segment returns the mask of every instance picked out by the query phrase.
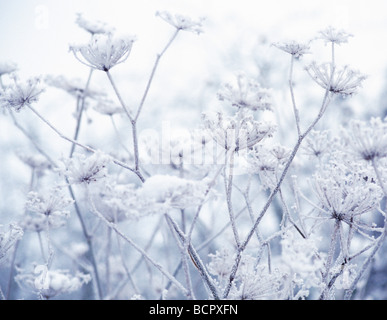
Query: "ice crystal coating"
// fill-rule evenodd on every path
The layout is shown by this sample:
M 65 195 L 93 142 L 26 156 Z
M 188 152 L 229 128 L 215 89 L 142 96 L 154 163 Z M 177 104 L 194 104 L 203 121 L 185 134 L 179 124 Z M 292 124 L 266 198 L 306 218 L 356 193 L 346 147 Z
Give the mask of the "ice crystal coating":
M 287 159 L 290 153 L 288 149 L 282 146 L 275 146 L 271 148 L 265 147 L 267 146 L 255 145 L 249 153 L 248 162 L 249 167 L 248 171 L 255 174 L 258 174 L 261 182 L 261 187 L 264 189 L 271 189 L 275 187 L 278 179 L 277 175 L 281 170 Z
M 357 71 L 350 69 L 347 65 L 340 69 L 335 68 L 334 69 L 330 63 L 326 63 L 319 65 L 315 62 L 313 62 L 308 66 L 307 65 L 306 70 L 313 80 L 323 88 L 335 94 L 339 94 L 343 96 L 343 97 L 350 96 L 357 93 L 358 89 L 362 86 L 362 82 L 366 79 L 366 76 Z M 333 69 L 333 75 L 331 74 Z
M 73 158 L 69 159 L 63 159 L 63 166 L 58 170 L 67 177 L 70 183 L 77 184 L 89 184 L 97 181 L 106 177 L 107 175 L 107 171 L 106 167 L 111 160 L 109 156 L 99 151 L 98 151 L 87 157 L 83 154 L 74 154 Z
M 15 245 L 18 240 L 22 238 L 23 234 L 23 230 L 22 229 L 18 224 L 12 223 L 8 225 L 8 231 L 4 232 L 0 232 L 0 266 L 2 261 L 6 258 L 7 254 L 11 248 Z
M 352 37 L 353 35 L 348 33 L 343 30 L 340 30 L 335 28 L 331 26 L 330 26 L 325 29 L 320 31 L 319 32 L 320 35 L 316 38 L 321 39 L 322 39 L 327 43 L 332 43 L 340 45 L 340 44 L 349 42 L 348 41 L 349 37 Z
M 70 51 L 72 51 L 75 57 L 82 63 L 92 68 L 104 71 L 108 71 L 113 67 L 118 64 L 125 62 L 129 56 L 135 39 L 133 36 L 121 37 L 114 37 L 109 34 L 96 34 L 91 39 L 88 44 L 82 45 L 76 45 L 70 46 Z
M 28 197 L 26 203 L 26 209 L 33 212 L 37 213 L 50 218 L 55 219 L 64 217 L 68 217 L 69 211 L 64 209 L 74 202 L 74 200 L 70 198 L 65 196 L 62 190 L 58 186 L 57 188 L 53 188 L 50 192 L 41 194 L 32 191 L 28 193 Z
M 333 165 L 329 165 L 314 175 L 313 188 L 322 209 L 327 218 L 345 222 L 351 225 L 355 219 L 358 219 L 362 215 L 373 210 L 377 209 L 382 198 L 383 194 L 380 187 L 372 181 L 374 179 L 365 179 L 363 172 L 350 172 L 344 168 Z
M 305 142 L 303 148 L 303 153 L 311 157 L 321 158 L 322 157 L 328 153 L 331 148 L 332 144 L 332 142 L 329 138 L 329 132 L 325 130 L 326 131 L 320 131 L 312 130 L 309 134 L 305 139 Z
M 310 52 L 310 44 L 308 43 L 305 44 L 296 42 L 297 41 L 291 41 L 289 42 L 278 43 L 278 42 L 272 44 L 279 49 L 292 55 L 296 58 L 300 58 L 305 54 L 309 54 Z
M 199 20 L 194 20 L 190 17 L 179 14 L 171 14 L 170 12 L 166 11 L 157 11 L 155 16 L 158 16 L 165 21 L 179 30 L 183 30 L 188 31 L 199 34 L 203 32 L 202 26 L 203 18 L 197 19 Z
M 203 114 L 203 120 L 205 128 L 217 143 L 226 150 L 232 150 L 236 151 L 252 147 L 261 141 L 266 137 L 271 137 L 275 130 L 275 126 L 268 122 L 259 122 L 255 120 L 251 113 L 247 110 L 242 109 L 237 112 L 235 116 L 231 117 L 224 117 L 223 113 L 218 113 L 215 115 Z
M 13 77 L 14 83 L 6 87 L 0 94 L 0 105 L 4 107 L 8 107 L 13 109 L 18 112 L 24 107 L 30 105 L 35 102 L 37 102 L 40 95 L 44 90 L 40 83 L 40 79 L 36 77 L 37 78 L 31 78 L 23 82 L 19 81 L 16 77 Z
M 248 78 L 245 74 L 241 73 L 237 77 L 237 85 L 236 89 L 231 83 L 226 83 L 223 87 L 218 93 L 218 97 L 221 101 L 225 100 L 231 103 L 231 105 L 240 108 L 246 108 L 250 109 L 254 111 L 259 110 L 272 110 L 271 96 L 270 95 L 269 90 L 262 88 L 255 80 Z
M 385 120 L 383 121 L 379 118 L 372 118 L 368 121 L 351 120 L 349 123 L 348 129 L 344 131 L 344 139 L 348 147 L 348 151 L 356 156 L 356 158 L 368 161 L 371 161 L 387 157 L 387 124 Z
M 78 290 L 85 284 L 89 283 L 91 280 L 91 275 L 78 272 L 73 276 L 68 270 L 48 270 L 45 265 L 36 265 L 33 271 L 28 272 L 20 269 L 18 275 L 14 277 L 20 287 L 35 292 L 39 292 L 43 298 L 48 299 L 55 297 L 59 295 L 73 292 Z
M 232 287 L 228 298 L 234 300 L 265 300 L 280 299 L 288 296 L 287 289 L 289 278 L 287 274 L 277 269 L 270 271 L 268 270 L 267 266 L 256 264 L 256 258 L 246 254 L 241 260 L 239 269 L 236 278 Z
M 94 107 L 94 110 L 104 115 L 113 116 L 111 115 L 122 113 L 124 112 L 122 106 L 118 105 L 112 101 L 110 100 L 104 99 L 100 99 Z

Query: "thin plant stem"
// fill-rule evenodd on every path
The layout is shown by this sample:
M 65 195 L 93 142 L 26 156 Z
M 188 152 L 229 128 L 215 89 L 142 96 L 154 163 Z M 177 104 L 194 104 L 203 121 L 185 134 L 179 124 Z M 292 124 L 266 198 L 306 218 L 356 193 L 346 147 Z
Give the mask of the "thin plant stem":
M 187 256 L 187 244 L 186 246 L 187 241 L 185 237 L 182 242 L 181 244 L 181 239 L 178 239 L 176 232 L 174 232 L 172 223 L 170 218 L 169 220 L 165 214 L 166 221 L 168 226 L 172 232 L 173 236 L 180 251 L 181 257 L 181 262 L 183 267 L 185 278 L 187 284 L 189 295 L 188 294 L 188 299 L 195 299 L 195 296 L 193 291 L 191 277 L 189 271 L 188 261 Z
M 93 153 L 97 152 L 96 150 L 79 142 L 72 139 L 63 134 L 37 111 L 37 110 L 30 105 L 28 105 L 29 109 L 36 115 L 47 125 L 60 137 L 65 140 L 77 145 L 88 151 Z M 125 163 L 117 159 L 110 155 L 109 155 L 111 158 L 113 163 L 114 163 L 136 174 L 143 183 L 145 181 L 141 174 L 131 167 Z
M 141 112 L 143 108 L 144 103 L 146 99 L 152 82 L 157 68 L 160 60 L 161 58 L 170 46 L 177 36 L 180 30 L 181 29 L 177 29 L 172 36 L 164 48 L 157 56 L 148 81 L 143 95 L 137 110 L 134 120 L 137 121 Z
M 187 289 L 176 279 L 158 263 L 154 260 L 140 247 L 131 239 L 127 236 L 117 227 L 115 223 L 110 222 L 95 206 L 94 202 L 92 199 L 89 191 L 87 191 L 88 195 L 88 200 L 91 207 L 91 211 L 105 223 L 109 227 L 114 231 L 137 251 L 151 264 L 157 269 L 165 276 L 175 284 L 175 285 L 186 297 L 189 293 Z
M 192 261 L 199 272 L 203 280 L 206 284 L 210 290 L 215 300 L 219 300 L 220 299 L 215 286 L 213 282 L 204 265 L 196 251 L 192 245 L 193 244 L 189 244 L 188 247 L 188 252 Z M 178 235 L 180 237 L 182 241 L 186 241 L 184 233 L 181 231 L 179 227 L 169 215 L 166 215 L 167 217 L 170 221 Z
M 231 196 L 232 198 L 232 188 L 234 161 L 234 151 L 231 151 L 230 153 L 229 160 L 227 156 L 228 152 L 226 154 L 226 163 L 229 163 L 229 167 L 228 180 L 226 177 L 226 169 L 225 172 L 225 186 L 226 190 L 227 206 L 230 220 L 234 236 L 235 241 L 238 248 L 240 245 L 240 241 L 238 232 L 235 220 L 232 203 Z
M 293 86 L 293 71 L 294 59 L 294 55 L 291 55 L 290 69 L 289 74 L 289 81 L 288 79 L 292 103 L 295 119 L 298 135 L 299 137 L 301 134 L 299 113 L 299 111 L 296 104 Z
M 89 74 L 85 88 L 81 97 L 77 97 L 80 103 L 78 112 L 78 116 L 73 140 L 77 141 L 78 139 L 82 117 L 85 106 L 86 94 L 90 84 L 94 68 L 90 68 Z M 70 154 L 70 158 L 71 158 L 74 152 L 76 145 L 72 143 Z
M 275 196 L 279 191 L 281 186 L 294 159 L 304 139 L 309 133 L 316 125 L 322 117 L 330 101 L 329 89 L 330 85 L 329 85 L 326 90 L 320 110 L 316 118 L 305 131 L 305 132 L 300 135 L 297 142 L 292 151 L 282 173 L 276 186 L 271 193 L 263 208 L 257 217 L 253 227 L 250 230 L 244 242 L 240 246 L 238 250 L 236 259 L 231 271 L 230 276 L 229 283 L 224 292 L 223 298 L 227 298 L 231 288 L 232 283 L 235 277 L 236 272 L 237 272 L 242 253 L 251 239 L 255 231 L 271 204 Z M 333 73 L 332 73 L 330 81 L 331 82 L 333 77 Z

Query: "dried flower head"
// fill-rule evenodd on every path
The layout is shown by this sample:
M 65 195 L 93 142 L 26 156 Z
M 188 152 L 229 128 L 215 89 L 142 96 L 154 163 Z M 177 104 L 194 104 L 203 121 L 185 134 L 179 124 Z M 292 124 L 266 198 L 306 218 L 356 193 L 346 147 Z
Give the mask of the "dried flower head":
M 49 85 L 56 88 L 63 90 L 69 94 L 76 97 L 85 97 L 85 96 L 93 98 L 98 98 L 105 95 L 102 91 L 94 88 L 89 88 L 85 92 L 85 83 L 79 79 L 75 78 L 69 79 L 61 75 L 57 76 L 52 76 L 50 75 L 45 78 L 45 82 Z
M 261 300 L 282 299 L 287 298 L 289 294 L 287 291 L 289 276 L 285 273 L 277 269 L 271 271 L 265 266 L 256 264 L 256 258 L 247 254 L 242 257 L 238 271 L 229 295 L 229 299 L 238 300 Z
M 206 114 L 203 114 L 203 119 L 205 128 L 217 143 L 226 150 L 232 150 L 237 151 L 251 148 L 266 137 L 271 137 L 275 130 L 275 126 L 273 124 L 266 122 L 260 122 L 256 121 L 250 112 L 252 110 L 241 109 L 232 117 L 224 117 L 222 113 L 218 113 L 214 116 Z
M 99 34 L 107 34 L 112 33 L 113 29 L 110 27 L 104 22 L 97 20 L 91 20 L 85 17 L 83 13 L 77 13 L 76 23 L 77 23 L 80 28 L 82 28 L 88 32 L 92 35 Z
M 331 147 L 332 142 L 329 138 L 329 132 L 325 130 L 326 131 L 320 131 L 312 130 L 306 138 L 305 143 L 303 147 L 303 153 L 311 157 L 321 158 L 323 156 L 328 152 Z
M 179 14 L 174 14 L 174 15 L 169 12 L 165 11 L 157 11 L 155 16 L 158 16 L 165 21 L 179 30 L 183 30 L 193 32 L 199 34 L 203 32 L 202 27 L 203 17 L 198 20 L 194 20 L 187 16 L 186 16 Z
M 28 106 L 35 102 L 37 102 L 40 95 L 44 90 L 40 83 L 40 78 L 31 78 L 23 82 L 19 81 L 16 76 L 13 77 L 14 83 L 7 86 L 0 94 L 0 106 L 12 108 L 16 111 L 20 111 L 23 107 Z
M 32 169 L 39 174 L 42 174 L 44 171 L 52 169 L 52 165 L 43 155 L 39 154 L 27 154 L 23 152 L 19 151 L 17 154 L 18 158 L 22 161 Z
M 122 106 L 118 105 L 112 101 L 110 100 L 104 99 L 100 99 L 96 105 L 94 106 L 94 110 L 104 115 L 113 116 L 111 115 L 122 113 L 124 112 Z
M 74 202 L 71 198 L 65 196 L 63 192 L 59 187 L 55 187 L 47 193 L 41 194 L 32 191 L 28 193 L 28 197 L 26 203 L 26 209 L 33 212 L 40 214 L 47 217 L 68 217 L 69 211 L 65 210 L 68 206 Z
M 306 70 L 313 80 L 323 88 L 335 94 L 339 94 L 345 97 L 350 96 L 357 93 L 358 88 L 362 86 L 362 82 L 366 79 L 366 76 L 362 74 L 358 71 L 355 71 L 346 66 L 340 69 L 332 68 L 332 65 L 329 63 L 319 65 L 315 62 L 313 62 L 308 66 L 307 65 Z M 333 69 L 333 75 L 331 74 Z
M 111 35 L 101 34 L 97 34 L 92 37 L 88 44 L 84 45 L 76 45 L 70 46 L 70 51 L 72 51 L 75 57 L 82 63 L 92 68 L 104 71 L 108 71 L 116 65 L 126 61 L 130 54 L 135 37 L 132 36 L 116 38 Z
M 15 244 L 18 240 L 22 238 L 23 234 L 23 232 L 22 228 L 18 225 L 14 223 L 10 223 L 8 227 L 8 231 L 4 232 L 0 232 L 0 265 L 2 261 L 2 260 L 6 258 L 7 254 L 9 251 Z M 2 227 L 1 224 L 0 227 Z
M 21 288 L 34 291 L 32 292 L 39 292 L 44 299 L 49 299 L 59 295 L 73 292 L 78 290 L 85 284 L 91 281 L 91 277 L 89 274 L 85 274 L 78 272 L 74 275 L 70 274 L 70 272 L 65 270 L 48 270 L 45 265 L 36 265 L 33 271 L 26 271 L 19 268 L 18 273 L 14 278 Z
M 273 47 L 274 46 L 281 50 L 290 54 L 296 58 L 300 58 L 305 54 L 309 54 L 310 52 L 310 43 L 304 43 L 306 44 L 295 42 L 297 41 L 291 41 L 289 42 L 277 43 L 273 43 Z
M 254 174 L 258 174 L 261 182 L 261 187 L 266 190 L 267 189 L 272 189 L 276 186 L 277 182 L 277 176 L 279 169 L 283 167 L 289 155 L 289 150 L 284 147 L 280 146 L 275 146 L 271 148 L 265 146 L 259 145 L 255 145 L 249 153 L 248 162 L 248 171 Z
M 355 155 L 359 159 L 367 161 L 371 161 L 387 157 L 387 123 L 379 118 L 372 118 L 368 121 L 350 120 L 348 129 L 344 133 L 344 139 L 350 153 Z
M 107 176 L 107 171 L 106 167 L 111 160 L 109 156 L 99 151 L 98 151 L 87 157 L 83 154 L 76 154 L 71 158 L 62 160 L 64 167 L 58 170 L 65 175 L 68 179 L 70 183 L 77 184 L 89 184 L 93 182 L 99 181 Z
M 348 170 L 344 167 L 340 167 L 336 165 L 329 165 L 314 175 L 313 185 L 313 189 L 319 201 L 321 208 L 325 214 L 328 214 L 327 218 L 346 222 L 351 225 L 354 221 L 364 214 L 378 208 L 383 195 L 381 188 L 370 179 L 365 179 L 363 172 L 353 172 Z
M 241 73 L 237 77 L 237 86 L 235 89 L 230 83 L 226 83 L 223 88 L 223 89 L 218 92 L 218 97 L 221 101 L 225 100 L 231 103 L 231 105 L 240 108 L 246 108 L 250 109 L 254 111 L 259 110 L 272 110 L 272 105 L 269 90 L 263 88 L 254 80 L 248 78 L 245 74 Z
M 331 26 L 330 26 L 325 29 L 319 32 L 320 35 L 316 38 L 321 39 L 322 39 L 327 43 L 332 43 L 340 45 L 340 44 L 348 42 L 348 38 L 353 36 L 354 35 L 348 33 L 343 30 L 340 30 L 335 28 Z

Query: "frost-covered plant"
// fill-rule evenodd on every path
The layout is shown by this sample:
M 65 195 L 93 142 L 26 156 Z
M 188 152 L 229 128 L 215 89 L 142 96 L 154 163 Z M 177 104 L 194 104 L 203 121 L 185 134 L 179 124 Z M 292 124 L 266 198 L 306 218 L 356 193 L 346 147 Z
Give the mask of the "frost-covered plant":
M 75 154 L 73 158 L 67 159 L 63 159 L 63 165 L 59 170 L 62 174 L 66 176 L 70 183 L 75 184 L 89 184 L 97 181 L 106 177 L 107 175 L 107 171 L 106 167 L 111 160 L 109 156 L 99 151 L 87 157 L 86 155 L 82 154 Z
M 23 231 L 21 227 L 17 224 L 13 223 L 8 226 L 8 231 L 0 233 L 0 264 L 2 263 L 3 259 L 5 259 L 7 254 L 9 251 L 16 243 L 19 240 L 23 237 Z
M 70 46 L 70 50 L 79 61 L 89 67 L 104 71 L 109 71 L 110 69 L 118 64 L 125 62 L 129 56 L 135 39 L 133 36 L 123 37 L 118 38 L 108 34 L 97 34 L 92 37 L 88 44 L 82 45 L 74 45 Z
M 11 272 L 0 273 L 0 297 L 54 299 L 65 297 L 87 299 L 299 299 L 364 298 L 374 259 L 379 257 L 387 231 L 385 205 L 387 176 L 386 165 L 387 135 L 385 119 L 375 117 L 368 121 L 350 120 L 338 130 L 323 119 L 330 105 L 340 114 L 340 98 L 349 98 L 360 92 L 365 76 L 337 63 L 335 53 L 337 46 L 347 43 L 351 34 L 331 27 L 319 32 L 314 41 L 274 43 L 267 48 L 290 58 L 289 73 L 278 71 L 281 64 L 274 55 L 271 70 L 287 80 L 288 97 L 253 73 L 253 68 L 237 73 L 235 82 L 217 83 L 213 95 L 220 110 L 213 113 L 203 100 L 202 120 L 184 134 L 176 133 L 160 138 L 158 126 L 166 110 L 161 104 L 151 111 L 147 105 L 151 87 L 167 83 L 157 71 L 161 60 L 182 30 L 202 34 L 204 27 L 203 20 L 159 10 L 156 15 L 173 28 L 171 36 L 156 56 L 149 75 L 145 76 L 143 92 L 136 98 L 140 75 L 116 78 L 110 71 L 127 62 L 136 38 L 118 36 L 113 28 L 101 21 L 90 20 L 82 14 L 77 15 L 76 24 L 90 35 L 89 43 L 70 47 L 70 52 L 89 70 L 86 81 L 60 75 L 45 76 L 47 91 L 63 89 L 74 103 L 74 111 L 61 105 L 57 112 L 73 112 L 74 126 L 64 126 L 60 131 L 55 120 L 48 120 L 42 108 L 34 108 L 43 93 L 39 77 L 22 83 L 16 75 L 16 65 L 0 63 L 0 78 L 10 80 L 10 84 L 1 81 L 0 102 L 16 126 L 36 150 L 17 152 L 18 164 L 31 173 L 22 189 L 25 196 L 17 224 L 11 224 L 8 231 L 0 233 L 0 267 L 8 267 Z M 29 126 L 23 126 L 30 112 L 70 148 L 60 146 L 59 157 L 46 135 L 42 137 Z M 316 40 L 330 45 L 331 61 L 303 64 L 307 54 L 312 55 Z M 138 129 L 151 124 L 153 136 L 140 135 Z M 315 85 L 314 81 L 322 88 L 321 97 L 315 97 Z M 100 86 L 97 69 L 106 77 Z M 173 85 L 169 81 L 166 93 L 174 93 Z M 13 218 L 17 205 L 8 209 Z M 27 109 L 20 117 L 12 112 Z M 286 108 L 294 112 L 289 120 Z M 294 77 L 299 70 L 305 77 Z M 308 99 L 297 99 L 300 93 Z
M 31 273 L 23 270 L 19 270 L 19 274 L 14 279 L 19 283 L 21 287 L 36 293 L 44 299 L 51 299 L 58 296 L 71 293 L 80 289 L 84 285 L 91 281 L 90 275 L 78 272 L 73 276 L 68 270 L 46 270 L 43 265 L 37 265 Z
M 23 82 L 18 79 L 15 76 L 13 77 L 14 83 L 7 86 L 3 89 L 0 95 L 0 105 L 3 107 L 7 107 L 13 109 L 18 112 L 24 107 L 36 103 L 39 99 L 39 97 L 44 90 L 40 83 L 40 79 L 38 77 L 29 79 Z
M 252 79 L 247 77 L 245 74 L 242 73 L 237 76 L 237 88 L 234 88 L 232 84 L 228 83 L 224 84 L 224 88 L 218 92 L 218 97 L 221 101 L 226 100 L 233 106 L 239 108 L 237 109 L 244 108 L 250 109 L 254 111 L 259 110 L 271 110 L 272 104 L 270 94 L 268 89 L 261 88 L 260 84 Z

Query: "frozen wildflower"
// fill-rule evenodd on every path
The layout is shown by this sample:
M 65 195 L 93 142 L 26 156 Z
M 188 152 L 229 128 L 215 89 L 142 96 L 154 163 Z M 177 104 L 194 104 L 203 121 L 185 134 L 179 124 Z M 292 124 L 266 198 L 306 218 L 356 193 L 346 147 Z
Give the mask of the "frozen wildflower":
M 331 64 L 327 63 L 319 65 L 315 62 L 312 62 L 308 67 L 307 65 L 306 70 L 313 80 L 323 88 L 335 94 L 339 94 L 344 97 L 351 96 L 357 93 L 358 88 L 362 86 L 362 82 L 366 79 L 366 76 L 362 74 L 358 71 L 354 71 L 347 66 L 345 66 L 341 69 L 333 68 Z M 333 75 L 331 74 L 333 69 Z
M 39 154 L 27 154 L 22 152 L 18 152 L 17 155 L 20 160 L 27 165 L 32 169 L 39 175 L 41 175 L 46 171 L 52 169 L 52 165 L 43 155 Z
M 281 244 L 282 253 L 281 255 L 281 259 L 284 265 L 288 266 L 292 273 L 292 274 L 296 274 L 304 280 L 302 284 L 305 290 L 314 287 L 319 287 L 321 283 L 321 272 L 323 269 L 324 265 L 322 257 L 323 253 L 319 252 L 317 244 L 318 245 L 319 240 L 313 235 L 305 239 L 300 237 L 298 233 L 292 229 L 287 231 L 282 235 Z
M 303 153 L 309 156 L 312 157 L 320 158 L 327 154 L 331 147 L 332 142 L 329 138 L 329 133 L 327 130 L 323 131 L 320 131 L 312 130 L 307 137 L 306 137 L 304 146 L 303 147 Z
M 84 45 L 78 45 L 70 46 L 70 50 L 79 61 L 89 67 L 107 72 L 116 65 L 126 61 L 130 54 L 135 37 L 131 36 L 115 38 L 112 35 L 98 34 L 92 37 L 88 44 Z
M 243 109 L 238 111 L 236 115 L 232 117 L 224 117 L 222 113 L 218 113 L 214 116 L 204 114 L 203 119 L 205 128 L 217 143 L 226 150 L 231 150 L 238 151 L 244 149 L 249 149 L 261 141 L 266 137 L 271 137 L 275 130 L 275 126 L 273 124 L 266 122 L 257 122 L 248 111 Z
M 60 188 L 56 187 L 47 193 L 41 194 L 32 191 L 28 193 L 26 204 L 26 209 L 33 212 L 37 213 L 50 218 L 55 219 L 69 216 L 69 211 L 64 209 L 74 202 L 73 199 L 66 197 L 63 192 Z
M 310 44 L 308 43 L 305 44 L 296 42 L 297 41 L 289 41 L 291 42 L 277 43 L 273 43 L 273 47 L 274 46 L 281 50 L 290 54 L 296 58 L 300 58 L 305 54 L 309 54 L 310 52 Z
M 232 253 L 231 250 L 225 247 L 220 248 L 222 249 L 216 251 L 215 254 L 209 254 L 210 261 L 208 265 L 208 270 L 212 275 L 217 277 L 220 282 L 224 282 L 228 278 L 233 265 L 235 260 L 235 254 Z
M 11 62 L 7 62 L 3 61 L 5 62 L 0 62 L 0 77 L 5 74 L 10 74 L 16 71 L 17 69 L 17 65 L 15 63 Z
M 48 229 L 52 230 L 60 228 L 65 226 L 68 215 L 52 215 L 48 217 L 48 218 L 40 213 L 34 212 L 27 212 L 22 218 L 19 223 L 22 228 L 26 231 L 35 232 L 39 233 Z
M 65 166 L 58 170 L 65 175 L 68 179 L 70 183 L 75 184 L 89 184 L 97 181 L 106 177 L 107 175 L 107 171 L 106 167 L 111 160 L 109 156 L 99 151 L 98 151 L 87 157 L 83 154 L 74 154 L 73 158 L 67 159 L 63 159 L 62 161 Z
M 371 118 L 370 121 L 351 120 L 349 123 L 349 127 L 344 133 L 344 139 L 350 153 L 355 155 L 359 159 L 367 161 L 371 161 L 387 157 L 387 123 L 379 118 Z
M 260 145 L 256 145 L 249 153 L 248 162 L 249 168 L 249 172 L 253 173 L 258 175 L 260 179 L 262 188 L 265 189 L 271 189 L 275 187 L 277 183 L 277 175 L 280 169 L 285 163 L 289 155 L 289 150 L 281 146 L 276 146 L 272 148 L 265 147 Z
M 91 275 L 78 272 L 73 276 L 68 270 L 49 270 L 43 265 L 36 265 L 31 273 L 18 269 L 19 273 L 15 276 L 15 280 L 21 288 L 25 288 L 34 292 L 39 292 L 43 298 L 50 299 L 62 294 L 66 294 L 74 292 L 80 289 L 85 284 L 89 283 L 91 280 Z
M 13 77 L 14 83 L 6 87 L 0 94 L 0 106 L 12 108 L 16 111 L 20 111 L 23 107 L 28 106 L 35 102 L 37 102 L 40 95 L 44 90 L 40 83 L 40 78 L 32 78 L 27 80 L 23 82 L 19 81 L 16 77 Z
M 348 42 L 348 38 L 353 36 L 354 35 L 348 33 L 343 30 L 339 30 L 331 26 L 329 26 L 329 27 L 319 32 L 320 35 L 317 38 L 325 41 L 325 43 L 332 43 L 340 45 L 340 44 Z
M 8 225 L 8 231 L 4 232 L 0 232 L 0 263 L 5 259 L 7 254 L 11 248 L 15 245 L 17 241 L 21 239 L 23 235 L 23 230 L 18 224 L 12 223 Z
M 91 20 L 85 17 L 83 13 L 77 13 L 77 15 L 76 22 L 79 27 L 85 30 L 91 34 L 91 35 L 100 34 L 107 34 L 112 33 L 113 29 L 110 27 L 104 22 L 97 20 Z
M 286 292 L 288 277 L 288 275 L 276 269 L 270 272 L 266 266 L 260 265 L 256 265 L 256 258 L 246 254 L 242 259 L 235 279 L 229 295 L 229 299 L 236 300 L 267 300 L 287 298 L 288 293 Z
M 250 109 L 254 111 L 259 110 L 271 110 L 272 108 L 271 98 L 268 90 L 263 88 L 253 79 L 249 79 L 246 75 L 241 73 L 237 77 L 237 88 L 234 88 L 230 83 L 226 83 L 223 88 L 223 89 L 218 92 L 218 97 L 221 101 L 225 100 L 231 103 L 231 105 L 240 108 L 246 108 Z
M 97 199 L 99 201 L 98 206 L 100 212 L 104 215 L 106 219 L 112 222 L 119 222 L 124 220 L 127 218 L 137 218 L 138 213 L 136 209 L 138 205 L 137 188 L 132 184 L 119 184 L 113 181 L 112 183 L 107 183 L 104 189 L 100 193 Z
M 327 216 L 327 218 L 345 222 L 350 225 L 359 220 L 360 216 L 373 210 L 377 209 L 383 196 L 381 189 L 378 185 L 373 182 L 373 179 L 365 179 L 364 172 L 352 171 L 348 171 L 345 167 L 341 167 L 331 164 L 314 175 L 313 185 L 313 189 L 319 201 L 319 206 Z
M 112 101 L 110 100 L 102 99 L 98 101 L 98 103 L 94 106 L 94 110 L 101 114 L 111 116 L 115 114 L 119 114 L 124 112 L 124 108 L 123 110 L 122 106 L 118 105 Z
M 53 87 L 63 90 L 69 94 L 76 97 L 88 97 L 97 98 L 105 95 L 101 90 L 93 89 L 89 87 L 87 91 L 85 91 L 85 83 L 78 78 L 68 79 L 62 75 L 58 76 L 52 76 L 48 75 L 45 80 L 47 84 Z
M 165 11 L 157 11 L 155 16 L 158 16 L 165 21 L 176 28 L 178 30 L 183 30 L 188 31 L 199 34 L 203 32 L 202 27 L 203 18 L 196 20 L 191 19 L 190 17 L 179 14 L 174 14 L 174 15 L 169 12 Z

